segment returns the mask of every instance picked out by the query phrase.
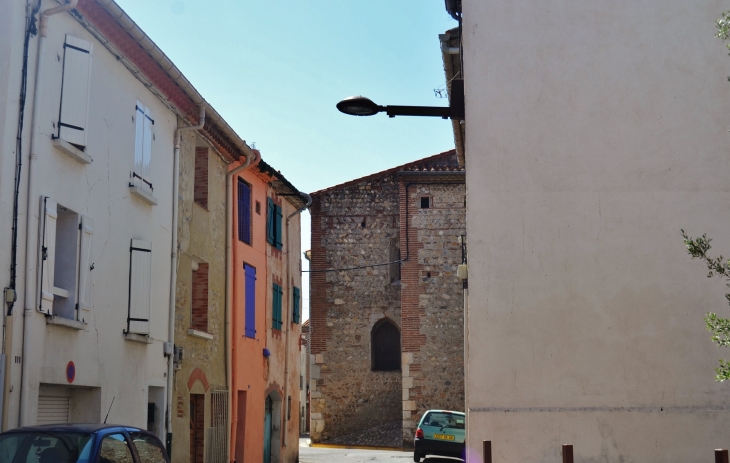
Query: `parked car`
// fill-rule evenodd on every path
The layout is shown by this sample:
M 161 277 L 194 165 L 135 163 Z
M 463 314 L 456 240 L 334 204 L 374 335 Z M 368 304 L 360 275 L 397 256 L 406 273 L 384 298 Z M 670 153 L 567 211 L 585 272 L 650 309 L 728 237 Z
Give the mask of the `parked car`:
M 59 424 L 57 425 L 43 425 L 18 428 L 0 433 L 0 463 L 170 463 L 163 445 L 155 435 L 139 428 L 102 424 Z
M 442 410 L 427 410 L 421 419 L 417 428 L 414 441 L 414 462 L 418 462 L 427 455 L 431 455 L 455 457 L 464 459 L 466 429 L 465 428 L 465 414 L 462 412 Z

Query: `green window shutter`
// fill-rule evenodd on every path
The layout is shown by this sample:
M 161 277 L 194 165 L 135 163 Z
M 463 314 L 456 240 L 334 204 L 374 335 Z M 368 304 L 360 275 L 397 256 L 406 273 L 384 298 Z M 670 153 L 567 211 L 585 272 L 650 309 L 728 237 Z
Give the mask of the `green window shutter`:
M 298 287 L 294 287 L 293 290 L 293 323 L 300 324 L 300 290 Z
M 273 284 L 273 295 L 272 320 L 274 329 L 281 330 L 282 324 L 282 311 L 281 313 L 282 305 L 282 289 L 278 284 Z
M 276 244 L 275 243 L 275 204 L 271 198 L 267 198 L 267 242 L 272 245 Z
M 282 223 L 283 217 L 282 210 L 281 206 L 275 205 L 276 220 L 275 227 L 275 245 L 277 249 L 282 250 Z

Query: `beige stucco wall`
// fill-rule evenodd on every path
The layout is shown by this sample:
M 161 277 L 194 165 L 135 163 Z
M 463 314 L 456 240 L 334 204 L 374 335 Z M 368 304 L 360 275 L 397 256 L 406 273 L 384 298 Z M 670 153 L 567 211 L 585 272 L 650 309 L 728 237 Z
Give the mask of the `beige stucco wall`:
M 728 82 L 730 60 L 720 41 L 713 38 L 715 20 L 727 5 L 715 0 L 698 1 L 573 2 L 568 1 L 464 1 L 464 61 L 466 90 L 469 296 L 467 318 L 467 397 L 469 444 L 475 463 L 483 439 L 493 440 L 494 461 L 559 461 L 560 444 L 574 443 L 576 461 L 625 461 L 658 462 L 711 460 L 714 448 L 727 447 L 727 430 L 730 423 L 730 385 L 714 382 L 714 368 L 723 354 L 711 343 L 702 318 L 705 311 L 727 312 L 722 283 L 706 279 L 701 263 L 689 259 L 678 231 L 682 228 L 693 234 L 709 233 L 718 252 L 730 251 L 728 224 L 730 159 L 728 155 Z
M 204 423 L 206 429 L 211 426 L 211 391 L 226 390 L 225 343 L 226 219 L 226 181 L 227 163 L 204 140 L 188 131 L 183 137 L 180 161 L 178 222 L 179 262 L 176 293 L 175 344 L 184 348 L 184 360 L 174 376 L 173 427 L 173 448 L 172 461 L 185 462 L 190 460 L 190 393 L 205 393 Z M 214 339 L 207 339 L 190 335 L 191 319 L 192 271 L 194 262 L 208 263 L 208 332 Z M 208 209 L 194 202 L 195 159 L 195 146 L 208 148 Z M 201 381 L 189 378 L 196 368 L 204 372 L 209 388 L 205 390 Z
M 37 147 L 38 158 L 33 167 L 36 177 L 36 190 L 31 200 L 31 229 L 25 230 L 25 213 L 27 201 L 28 143 L 25 139 L 20 207 L 19 297 L 13 317 L 8 319 L 8 332 L 13 336 L 7 352 L 10 359 L 22 356 L 24 253 L 26 237 L 36 242 L 41 196 L 47 196 L 94 221 L 91 280 L 94 305 L 86 317 L 87 327 L 78 331 L 64 327 L 47 325 L 45 315 L 32 310 L 26 322 L 30 324 L 29 350 L 20 363 L 13 362 L 7 384 L 8 407 L 3 428 L 18 426 L 19 420 L 21 364 L 29 374 L 28 405 L 25 423 L 35 424 L 37 411 L 37 398 L 43 384 L 68 385 L 65 374 L 67 362 L 75 361 L 76 375 L 73 386 L 101 389 L 99 394 L 93 392 L 96 418 L 85 421 L 102 421 L 114 399 L 108 421 L 147 428 L 147 395 L 150 386 L 164 388 L 166 383 L 167 360 L 163 354 L 163 342 L 167 340 L 172 213 L 172 138 L 177 121 L 175 115 L 116 58 L 69 14 L 61 14 L 50 19 L 45 57 L 44 91 L 38 117 L 40 135 Z M 85 166 L 52 146 L 51 138 L 59 113 L 64 38 L 66 33 L 93 43 L 87 152 L 94 160 Z M 123 338 L 128 313 L 130 242 L 134 238 L 152 242 L 152 269 L 150 334 L 151 344 L 127 341 Z M 152 206 L 131 194 L 127 184 L 134 164 L 135 108 L 137 98 L 149 106 L 155 119 L 151 171 L 157 205 Z M 31 40 L 28 112 L 26 116 L 26 135 L 30 135 L 30 113 L 38 36 Z M 5 148 L 2 155 L 2 196 L 7 194 L 7 178 L 14 170 L 14 153 Z M 3 149 L 12 144 L 7 135 L 17 129 L 17 112 L 7 116 L 3 128 Z M 0 46 L 22 50 L 22 26 L 14 30 L 12 42 L 3 41 Z M 0 211 L 9 241 L 11 212 L 4 202 Z M 15 9 L 13 21 L 22 21 L 24 6 L 12 1 Z M 20 74 L 20 65 L 14 60 L 10 75 Z M 12 84 L 9 95 L 16 99 L 19 87 Z M 30 260 L 35 263 L 36 249 L 33 245 Z M 57 3 L 44 0 L 45 7 Z M 2 4 L 2 12 L 10 6 Z

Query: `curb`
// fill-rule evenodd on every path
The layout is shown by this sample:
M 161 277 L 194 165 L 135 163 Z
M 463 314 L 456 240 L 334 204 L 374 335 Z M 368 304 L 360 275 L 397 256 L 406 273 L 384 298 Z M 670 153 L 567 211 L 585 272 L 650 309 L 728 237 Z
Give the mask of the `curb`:
M 408 450 L 405 450 L 401 447 L 388 447 L 366 446 L 355 445 L 333 444 L 327 444 L 311 443 L 310 446 L 312 448 L 323 448 L 346 449 L 369 450 L 378 450 L 399 451 L 408 452 Z

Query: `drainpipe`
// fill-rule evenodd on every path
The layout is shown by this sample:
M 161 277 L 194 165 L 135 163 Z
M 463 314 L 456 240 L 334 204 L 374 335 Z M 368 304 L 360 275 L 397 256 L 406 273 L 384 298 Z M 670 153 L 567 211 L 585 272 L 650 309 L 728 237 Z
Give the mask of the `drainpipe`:
M 291 218 L 309 208 L 312 203 L 312 199 L 310 195 L 303 192 L 299 192 L 300 196 L 304 197 L 307 201 L 305 205 L 288 216 L 285 223 L 285 231 L 287 244 L 286 261 L 286 276 L 287 298 L 287 308 L 286 313 L 288 313 L 285 336 L 285 366 L 284 399 L 287 407 L 287 417 L 289 417 L 291 412 L 288 398 L 289 382 L 289 358 L 290 354 L 289 345 L 289 334 L 291 330 L 291 319 L 290 310 L 292 307 L 292 294 L 290 262 L 291 251 L 290 244 L 289 224 Z M 287 441 L 287 433 L 285 426 L 283 443 L 286 447 Z M 300 314 L 300 323 L 301 321 L 301 312 Z
M 169 313 L 168 336 L 169 344 L 173 349 L 172 354 L 168 358 L 167 385 L 166 391 L 167 395 L 166 427 L 167 435 L 166 441 L 168 456 L 171 456 L 172 442 L 172 414 L 174 358 L 174 338 L 176 303 L 175 297 L 176 293 L 176 284 L 178 265 L 178 247 L 177 238 L 178 222 L 179 184 L 179 162 L 182 138 L 182 132 L 202 129 L 205 123 L 205 103 L 200 105 L 199 120 L 197 125 L 177 127 L 174 134 L 174 154 L 172 199 L 173 197 L 172 222 L 171 259 L 171 274 L 169 298 Z
M 33 207 L 38 207 L 39 203 L 36 200 L 34 162 L 38 157 L 37 151 L 41 135 L 38 125 L 38 117 L 43 87 L 42 83 L 43 75 L 45 48 L 49 16 L 69 11 L 77 6 L 78 0 L 70 0 L 67 4 L 44 10 L 40 15 L 39 35 L 36 68 L 34 83 L 33 102 L 31 129 L 30 152 L 28 166 L 28 186 L 26 216 L 26 229 L 25 264 L 26 268 L 24 296 L 23 330 L 20 403 L 19 422 L 21 426 L 32 424 L 28 415 L 28 405 L 30 398 L 28 370 L 25 366 L 31 345 L 31 323 L 30 319 L 36 306 L 36 298 L 39 283 L 35 267 L 38 263 L 36 250 L 37 243 L 32 237 L 31 229 L 33 212 Z
M 232 294 L 233 288 L 233 277 L 237 269 L 233 268 L 232 225 L 232 212 L 234 205 L 232 180 L 235 175 L 257 164 L 261 159 L 260 151 L 253 149 L 246 153 L 245 162 L 226 174 L 226 281 L 225 304 L 225 347 L 227 388 L 232 399 L 234 393 L 232 371 L 233 356 L 232 341 L 232 325 L 231 321 L 233 308 Z M 228 429 L 232 430 L 232 423 L 237 421 L 237 412 L 232 407 L 233 400 L 228 400 L 228 414 L 229 420 Z M 232 461 L 230 457 L 231 445 L 229 444 L 227 450 L 227 462 Z M 235 441 L 231 433 L 231 444 Z

